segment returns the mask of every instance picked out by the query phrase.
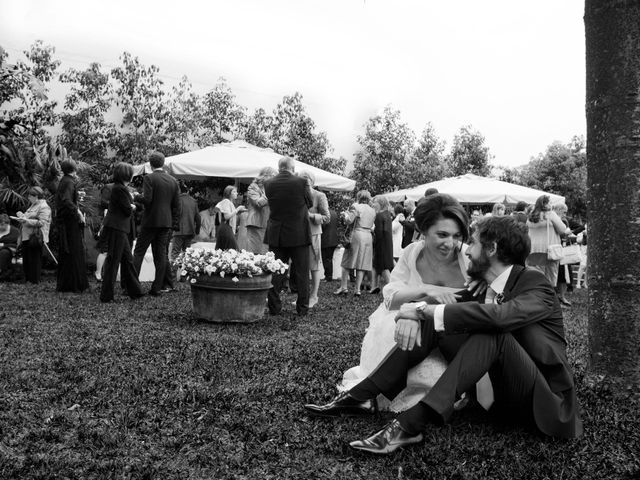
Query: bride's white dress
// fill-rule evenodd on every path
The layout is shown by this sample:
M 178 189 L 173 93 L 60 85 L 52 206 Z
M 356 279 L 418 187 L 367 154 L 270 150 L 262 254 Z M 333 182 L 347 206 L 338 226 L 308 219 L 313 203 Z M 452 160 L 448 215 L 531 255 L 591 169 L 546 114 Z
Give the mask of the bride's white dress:
M 344 373 L 342 381 L 337 387 L 341 391 L 350 389 L 369 375 L 385 357 L 395 345 L 394 338 L 396 310 L 387 309 L 395 294 L 402 289 L 424 285 L 416 267 L 416 260 L 424 245 L 423 240 L 408 245 L 403 251 L 397 264 L 392 271 L 390 281 L 383 289 L 383 302 L 369 318 L 369 326 L 366 331 L 361 350 L 360 365 L 351 368 Z M 446 363 L 439 350 L 435 349 L 424 361 L 410 370 L 407 379 L 407 387 L 391 402 L 381 395 L 378 399 L 379 407 L 396 412 L 404 411 L 414 405 L 427 393 L 444 371 L 446 367 Z M 468 260 L 464 254 L 467 246 L 463 247 L 457 256 L 461 271 L 466 279 L 466 272 Z M 432 288 L 450 292 L 460 291 L 460 288 L 433 286 Z

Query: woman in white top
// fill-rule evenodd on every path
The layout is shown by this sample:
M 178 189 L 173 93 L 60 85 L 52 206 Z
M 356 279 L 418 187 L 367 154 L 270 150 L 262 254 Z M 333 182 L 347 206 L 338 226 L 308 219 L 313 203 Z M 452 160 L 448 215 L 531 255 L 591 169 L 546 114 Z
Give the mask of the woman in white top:
M 395 261 L 397 262 L 402 252 L 402 248 L 403 226 L 401 222 L 405 220 L 404 211 L 404 207 L 400 204 L 396 204 L 394 208 L 394 218 L 392 222 L 392 230 L 393 252 L 393 256 Z
M 216 249 L 236 249 L 238 248 L 235 236 L 237 220 L 237 215 L 242 212 L 246 211 L 246 207 L 242 206 L 236 207 L 234 203 L 238 196 L 236 187 L 232 185 L 228 185 L 223 192 L 223 199 L 217 204 L 215 208 L 218 214 L 220 224 L 217 228 L 216 241 Z
M 551 209 L 550 198 L 548 195 L 542 195 L 537 200 L 527 222 L 531 244 L 531 252 L 527 260 L 527 265 L 534 267 L 542 272 L 554 288 L 557 282 L 559 265 L 559 260 L 549 260 L 547 254 L 548 245 L 560 244 L 561 240 L 560 236 L 571 233 L 571 230 L 564 224 L 559 216 Z

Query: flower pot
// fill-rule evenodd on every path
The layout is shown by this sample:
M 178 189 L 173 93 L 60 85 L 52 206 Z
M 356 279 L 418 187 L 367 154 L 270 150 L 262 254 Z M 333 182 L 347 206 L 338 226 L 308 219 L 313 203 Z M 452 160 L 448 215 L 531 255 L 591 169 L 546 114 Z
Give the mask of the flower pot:
M 222 322 L 253 323 L 263 318 L 265 312 L 267 293 L 271 286 L 271 274 L 254 277 L 238 277 L 237 281 L 233 281 L 231 276 L 223 277 L 206 275 L 197 277 L 195 282 L 191 284 L 193 308 L 197 317 L 212 322 Z

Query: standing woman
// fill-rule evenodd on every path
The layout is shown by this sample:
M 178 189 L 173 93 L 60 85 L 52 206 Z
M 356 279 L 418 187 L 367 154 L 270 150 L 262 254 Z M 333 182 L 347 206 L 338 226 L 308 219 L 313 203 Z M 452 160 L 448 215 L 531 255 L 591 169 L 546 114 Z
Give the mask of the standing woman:
M 219 212 L 220 224 L 217 228 L 216 241 L 216 249 L 238 249 L 235 233 L 236 231 L 237 215 L 242 212 L 246 211 L 246 207 L 242 206 L 236 207 L 234 203 L 238 196 L 236 187 L 232 185 L 228 185 L 223 192 L 223 198 L 216 206 L 216 210 Z
M 77 166 L 75 160 L 69 159 L 61 162 L 61 169 L 64 175 L 60 181 L 55 195 L 56 217 L 60 243 L 59 248 L 59 262 L 57 276 L 57 291 L 66 292 L 82 292 L 89 287 L 87 275 L 83 237 L 85 220 L 84 215 L 78 208 L 77 175 Z
M 394 251 L 392 231 L 393 216 L 390 210 L 390 204 L 386 197 L 379 195 L 373 198 L 373 207 L 377 213 L 376 214 L 374 226 L 374 247 L 372 279 L 371 289 L 370 294 L 380 293 L 381 289 L 389 282 L 390 277 L 390 273 L 394 266 Z
M 106 239 L 107 247 L 107 254 L 105 262 L 103 279 L 100 296 L 100 302 L 109 302 L 113 300 L 114 294 L 114 287 L 119 266 L 122 283 L 131 299 L 140 298 L 143 294 L 133 262 L 133 257 L 131 247 L 132 233 L 132 216 L 136 208 L 127 186 L 133 177 L 133 168 L 129 163 L 120 162 L 115 166 L 113 176 L 113 186 L 107 212 L 104 221 L 103 234 Z
M 248 210 L 246 219 L 247 237 L 247 250 L 257 254 L 263 254 L 268 251 L 268 247 L 264 241 L 265 234 L 270 212 L 266 195 L 264 189 L 264 182 L 268 179 L 276 175 L 277 171 L 271 167 L 264 167 L 259 174 L 249 186 L 246 194 Z
M 547 249 L 550 244 L 561 244 L 560 235 L 568 234 L 570 231 L 555 212 L 551 210 L 549 195 L 542 195 L 537 200 L 527 222 L 529 230 L 529 236 L 531 240 L 531 252 L 527 259 L 527 265 L 534 267 L 541 271 L 553 286 L 557 284 L 559 265 L 559 260 L 549 260 L 547 254 Z
M 28 198 L 31 206 L 24 213 L 18 212 L 19 221 L 22 225 L 21 237 L 22 241 L 23 269 L 26 282 L 30 282 L 36 284 L 40 282 L 42 261 L 42 245 L 48 243 L 51 220 L 51 209 L 44 198 L 45 196 L 44 192 L 41 188 L 36 186 L 31 188 L 28 193 Z M 33 233 L 34 235 L 39 228 L 42 233 L 42 243 L 28 240 Z
M 342 269 L 341 286 L 334 294 L 339 295 L 348 294 L 348 287 L 349 271 L 355 268 L 356 272 L 355 287 L 354 296 L 361 296 L 360 288 L 365 272 L 372 270 L 373 244 L 373 230 L 376 212 L 369 204 L 372 200 L 369 192 L 365 190 L 360 190 L 356 196 L 356 203 L 351 206 L 348 211 L 342 212 L 342 216 L 347 224 L 353 224 L 353 231 L 349 248 L 345 250 L 341 264 Z
M 403 227 L 401 222 L 405 220 L 404 213 L 404 209 L 402 205 L 398 203 L 394 207 L 394 218 L 392 222 L 393 255 L 395 261 L 397 262 L 400 256 L 402 251 L 402 247 Z

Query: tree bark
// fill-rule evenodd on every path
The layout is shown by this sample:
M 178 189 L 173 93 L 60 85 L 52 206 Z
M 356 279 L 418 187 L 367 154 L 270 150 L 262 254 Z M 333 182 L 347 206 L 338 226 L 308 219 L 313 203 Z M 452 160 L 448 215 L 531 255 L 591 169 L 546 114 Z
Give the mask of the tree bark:
M 635 384 L 640 380 L 640 2 L 636 0 L 585 0 L 586 67 L 586 80 L 588 224 L 588 259 L 590 368 L 593 372 L 622 378 Z

